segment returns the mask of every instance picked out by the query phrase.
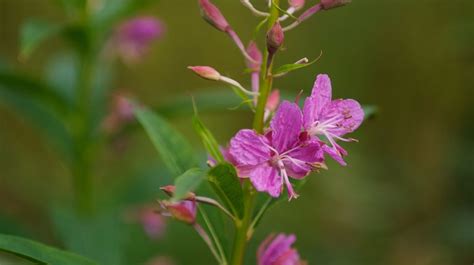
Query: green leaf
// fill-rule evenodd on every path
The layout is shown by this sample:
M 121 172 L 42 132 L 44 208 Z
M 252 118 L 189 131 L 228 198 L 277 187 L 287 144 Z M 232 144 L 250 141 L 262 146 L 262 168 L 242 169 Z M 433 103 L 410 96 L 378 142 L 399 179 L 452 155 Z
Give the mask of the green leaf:
M 224 204 L 233 214 L 239 218 L 242 218 L 244 213 L 244 208 L 243 191 L 238 177 L 235 168 L 231 165 L 227 163 L 223 163 L 216 166 L 210 170 L 207 178 L 212 187 L 220 199 Z
M 273 75 L 276 76 L 283 75 L 296 70 L 309 66 L 313 64 L 317 61 L 319 60 L 320 56 L 319 57 L 312 61 L 307 63 L 290 64 L 286 64 L 279 67 L 274 71 Z
M 186 197 L 189 192 L 193 192 L 200 184 L 203 180 L 207 172 L 199 168 L 191 168 L 181 175 L 175 179 L 175 191 L 172 200 L 174 201 L 178 201 Z
M 60 150 L 69 163 L 74 155 L 74 148 L 73 141 L 64 121 L 64 116 L 68 115 L 69 107 L 65 105 L 63 99 L 42 83 L 19 75 L 0 72 L 0 102 L 9 106 L 24 117 L 39 129 L 42 130 L 44 136 Z
M 209 153 L 216 161 L 220 163 L 224 162 L 224 158 L 219 148 L 219 144 L 218 143 L 211 132 L 210 131 L 201 121 L 196 113 L 193 117 L 193 126 L 196 132 L 197 132 L 201 139 L 205 148 Z
M 14 254 L 25 258 L 26 259 L 44 264 L 53 265 L 98 265 L 97 263 L 75 254 L 60 250 L 31 240 L 9 235 L 0 234 L 0 250 Z
M 166 121 L 158 115 L 143 107 L 135 107 L 134 112 L 138 120 L 145 129 L 148 135 L 152 141 L 161 158 L 165 165 L 172 174 L 176 176 L 182 174 L 187 169 L 196 165 L 196 158 L 191 146 L 178 131 L 177 131 Z
M 373 105 L 366 105 L 362 106 L 365 115 L 364 116 L 364 120 L 372 119 L 373 118 L 377 115 L 378 111 L 378 107 Z
M 58 33 L 61 27 L 58 25 L 53 24 L 49 22 L 35 19 L 36 20 L 29 20 L 24 23 L 21 29 L 20 38 L 20 57 L 24 58 L 28 58 L 32 53 L 37 46 L 46 39 Z
M 55 234 L 59 237 L 66 248 L 78 254 L 95 260 L 101 264 L 121 264 L 124 259 L 123 252 L 123 244 L 127 235 L 126 226 L 121 218 L 123 215 L 123 211 L 119 209 L 110 209 L 102 208 L 93 215 L 89 215 L 79 214 L 71 208 L 53 206 L 50 210 L 50 217 L 54 226 Z

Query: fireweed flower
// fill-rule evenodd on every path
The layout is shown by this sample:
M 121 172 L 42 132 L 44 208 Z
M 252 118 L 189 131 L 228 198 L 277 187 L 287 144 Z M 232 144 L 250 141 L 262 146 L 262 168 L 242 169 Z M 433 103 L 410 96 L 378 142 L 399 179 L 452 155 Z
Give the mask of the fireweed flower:
M 259 247 L 257 254 L 257 259 L 258 265 L 302 265 L 307 263 L 301 261 L 300 257 L 296 249 L 290 247 L 293 245 L 297 238 L 293 235 L 278 234 L 277 236 L 271 235 L 264 240 Z
M 111 134 L 116 133 L 126 125 L 131 122 L 135 119 L 133 111 L 133 104 L 126 98 L 131 96 L 125 93 L 119 92 L 113 94 L 109 109 L 109 111 L 107 115 L 104 119 L 102 123 L 102 128 L 106 134 Z
M 285 100 L 278 109 L 270 124 L 270 131 L 265 135 L 261 135 L 250 129 L 244 129 L 239 131 L 230 141 L 229 154 L 233 157 L 240 177 L 248 177 L 256 189 L 261 192 L 266 192 L 274 197 L 278 197 L 281 193 L 284 184 L 286 185 L 288 194 L 290 200 L 298 196 L 293 189 L 292 185 L 289 180 L 289 176 L 296 179 L 302 179 L 313 169 L 323 162 L 323 155 L 320 143 L 319 141 L 308 141 L 301 129 L 303 121 L 301 112 L 298 106 Z
M 323 145 L 324 150 L 332 157 L 341 164 L 345 165 L 343 158 L 347 153 L 341 146 L 336 143 L 336 140 L 346 141 L 344 142 L 354 141 L 354 139 L 341 137 L 346 134 L 352 132 L 358 128 L 362 122 L 364 117 L 364 113 L 359 103 L 352 99 L 338 99 L 332 100 L 332 91 L 331 82 L 328 75 L 324 74 L 318 75 L 314 84 L 311 96 L 305 100 L 303 111 L 303 125 L 308 134 L 314 137 L 324 136 L 328 141 L 330 146 Z
M 158 19 L 148 16 L 140 17 L 128 20 L 118 26 L 112 40 L 112 46 L 115 47 L 115 51 L 126 63 L 135 63 L 145 56 L 145 54 L 149 51 L 151 44 L 162 36 L 164 31 L 164 26 Z

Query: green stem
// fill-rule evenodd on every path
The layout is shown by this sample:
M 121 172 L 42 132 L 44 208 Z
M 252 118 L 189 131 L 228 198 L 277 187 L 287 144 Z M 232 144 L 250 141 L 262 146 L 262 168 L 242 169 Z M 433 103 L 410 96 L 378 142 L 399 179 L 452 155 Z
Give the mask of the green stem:
M 244 260 L 247 243 L 248 239 L 247 234 L 248 229 L 251 223 L 255 199 L 255 191 L 252 186 L 249 180 L 246 180 L 243 186 L 244 187 L 245 199 L 244 203 L 245 209 L 244 215 L 242 220 L 236 223 L 236 231 L 234 239 L 234 245 L 231 265 L 242 265 Z

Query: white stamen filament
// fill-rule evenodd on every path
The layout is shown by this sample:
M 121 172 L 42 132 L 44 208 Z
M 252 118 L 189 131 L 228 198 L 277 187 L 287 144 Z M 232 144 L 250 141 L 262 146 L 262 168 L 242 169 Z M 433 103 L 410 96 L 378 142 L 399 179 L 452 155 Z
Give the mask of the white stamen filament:
M 289 18 L 289 15 L 288 14 L 293 15 L 297 10 L 296 8 L 292 7 L 291 7 L 287 9 L 286 12 L 287 14 L 285 14 L 278 19 L 281 22 Z
M 251 11 L 254 15 L 264 17 L 268 17 L 269 15 L 269 13 L 260 11 L 255 8 L 251 3 L 250 0 L 241 0 L 240 2 Z

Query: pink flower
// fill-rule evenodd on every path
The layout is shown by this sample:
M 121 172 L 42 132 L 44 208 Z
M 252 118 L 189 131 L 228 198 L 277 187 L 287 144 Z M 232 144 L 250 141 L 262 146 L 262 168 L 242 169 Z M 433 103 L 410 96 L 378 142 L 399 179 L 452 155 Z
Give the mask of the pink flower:
M 284 41 L 284 33 L 282 28 L 279 22 L 277 21 L 270 30 L 267 34 L 267 48 L 270 54 L 274 54 L 282 45 Z
M 338 140 L 349 142 L 355 140 L 341 137 L 346 134 L 352 132 L 359 127 L 362 122 L 364 117 L 364 113 L 359 103 L 352 99 L 340 99 L 332 100 L 332 93 L 331 82 L 328 75 L 320 74 L 317 77 L 310 97 L 305 100 L 303 112 L 304 120 L 304 127 L 308 134 L 316 138 L 323 136 L 328 140 L 329 146 L 325 145 L 323 147 L 327 153 L 342 165 L 346 164 L 342 157 L 348 153 L 335 142 Z
M 113 45 L 118 55 L 128 63 L 132 63 L 136 62 L 145 56 L 153 42 L 157 40 L 163 35 L 164 27 L 162 23 L 156 18 L 149 16 L 141 17 L 128 20 L 118 26 L 113 39 Z
M 113 134 L 120 130 L 126 125 L 134 120 L 133 107 L 132 103 L 128 99 L 129 95 L 119 92 L 112 95 L 112 100 L 109 112 L 102 122 L 102 127 L 105 132 L 109 134 Z
M 301 261 L 298 253 L 296 249 L 290 247 L 296 241 L 296 237 L 293 235 L 288 235 L 280 234 L 276 236 L 271 235 L 261 243 L 257 253 L 257 257 L 258 265 L 302 265 L 306 262 Z
M 288 0 L 289 5 L 294 8 L 297 9 L 299 9 L 303 7 L 305 3 L 305 0 Z
M 285 100 L 280 106 L 271 122 L 270 131 L 265 135 L 261 135 L 252 130 L 246 129 L 240 130 L 230 141 L 229 153 L 232 157 L 239 173 L 240 177 L 249 177 L 251 182 L 258 191 L 265 192 L 274 197 L 278 197 L 283 189 L 283 184 L 286 184 L 288 195 L 290 200 L 298 196 L 293 189 L 292 185 L 288 178 L 303 179 L 317 165 L 323 161 L 323 156 L 321 146 L 319 141 L 307 140 L 306 134 L 302 132 L 302 114 L 298 106 Z

